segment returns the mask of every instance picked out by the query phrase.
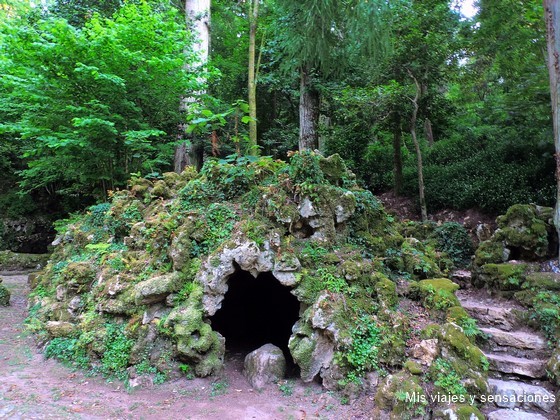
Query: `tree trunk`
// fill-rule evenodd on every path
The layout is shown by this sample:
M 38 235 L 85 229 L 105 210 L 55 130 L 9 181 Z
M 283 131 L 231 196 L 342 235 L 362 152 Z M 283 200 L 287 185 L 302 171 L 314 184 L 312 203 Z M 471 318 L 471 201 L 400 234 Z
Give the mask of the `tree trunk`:
M 553 124 L 554 139 L 556 154 L 555 153 L 557 167 L 556 169 L 557 191 L 557 199 L 554 218 L 554 222 L 558 233 L 560 237 L 560 112 L 559 108 L 560 102 L 560 0 L 544 0 L 544 9 L 547 32 L 548 58 L 548 64 L 550 83 Z
M 256 110 L 257 106 L 256 101 L 256 79 L 257 69 L 255 65 L 256 49 L 256 39 L 258 12 L 259 0 L 249 0 L 249 46 L 248 69 L 248 97 L 249 115 L 251 119 L 249 122 L 249 153 L 252 155 L 257 153 L 257 115 Z
M 195 35 L 195 41 L 192 46 L 194 51 L 198 54 L 199 60 L 198 64 L 202 66 L 207 63 L 210 46 L 210 0 L 185 0 L 186 25 L 188 29 L 192 30 Z M 186 166 L 201 166 L 200 159 L 200 152 L 195 149 L 193 139 L 189 142 L 183 142 L 175 149 L 174 164 L 174 170 L 178 173 L 182 172 Z M 196 102 L 196 99 L 192 97 L 186 97 L 182 99 L 181 108 L 182 112 L 188 112 L 189 104 Z M 180 127 L 180 137 L 184 139 L 184 127 Z M 190 68 L 187 68 L 188 71 L 194 71 Z M 205 93 L 203 92 L 196 92 L 199 94 Z
M 394 119 L 393 136 L 393 152 L 394 174 L 394 192 L 397 197 L 402 190 L 403 178 L 403 166 L 401 149 L 402 145 L 402 139 L 401 120 L 399 115 L 397 114 Z
M 433 145 L 434 141 L 433 131 L 432 126 L 431 120 L 427 117 L 424 122 L 424 133 L 430 147 Z
M 419 107 L 418 102 L 421 91 L 421 88 L 417 80 L 409 70 L 409 74 L 414 81 L 416 88 L 416 92 L 415 96 L 412 100 L 413 104 L 413 111 L 410 123 L 410 131 L 414 144 L 417 157 L 418 180 L 419 192 L 419 198 L 422 222 L 428 222 L 427 211 L 427 207 L 426 203 L 423 173 L 423 162 L 422 155 L 418 139 L 417 140 L 416 130 L 417 116 Z
M 300 93 L 299 116 L 300 127 L 299 140 L 299 151 L 310 150 L 318 149 L 318 128 L 319 112 L 320 96 L 318 91 L 312 85 L 311 79 L 308 68 L 302 67 L 300 77 Z

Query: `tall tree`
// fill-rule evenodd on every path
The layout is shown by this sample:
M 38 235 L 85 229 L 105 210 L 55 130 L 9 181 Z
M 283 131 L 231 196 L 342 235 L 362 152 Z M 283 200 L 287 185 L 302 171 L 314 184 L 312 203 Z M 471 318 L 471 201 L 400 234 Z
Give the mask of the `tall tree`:
M 346 1 L 342 0 L 315 0 L 303 2 L 298 0 L 278 0 L 280 43 L 282 52 L 285 56 L 284 65 L 286 73 L 299 73 L 300 96 L 299 111 L 300 121 L 299 150 L 310 150 L 318 148 L 318 131 L 320 96 L 318 80 L 340 73 L 347 67 L 349 54 L 359 49 L 379 49 L 382 44 L 381 40 L 385 34 L 381 29 L 380 17 L 386 3 L 382 1 L 365 2 L 357 0 Z
M 557 230 L 560 235 L 560 108 L 559 110 L 560 102 L 560 1 L 556 0 L 544 0 L 544 9 L 547 32 L 548 60 L 548 64 L 550 83 L 553 124 L 554 141 L 556 153 L 556 163 L 557 199 L 554 220 Z
M 257 111 L 256 88 L 258 69 L 258 63 L 256 63 L 256 45 L 257 29 L 259 4 L 260 0 L 248 0 L 249 10 L 248 16 L 249 18 L 249 40 L 248 63 L 248 96 L 249 116 L 251 119 L 249 122 L 249 153 L 253 154 L 257 152 Z
M 185 62 L 186 70 L 191 71 L 196 70 L 192 67 L 204 67 L 207 64 L 210 47 L 210 12 L 211 0 L 185 0 L 185 6 L 186 24 L 194 36 L 195 41 L 192 47 L 199 58 L 198 63 L 194 66 L 192 62 Z M 202 164 L 203 147 L 196 147 L 195 143 L 192 139 L 189 141 L 184 141 L 175 149 L 174 166 L 175 172 L 180 173 L 187 166 L 193 165 L 200 168 Z M 182 107 L 184 112 L 188 112 L 189 108 L 198 100 L 192 96 L 186 96 L 182 102 Z M 205 92 L 201 91 L 196 93 L 198 97 Z M 180 136 L 185 136 L 184 132 L 180 132 Z M 202 84 L 205 81 L 201 79 Z

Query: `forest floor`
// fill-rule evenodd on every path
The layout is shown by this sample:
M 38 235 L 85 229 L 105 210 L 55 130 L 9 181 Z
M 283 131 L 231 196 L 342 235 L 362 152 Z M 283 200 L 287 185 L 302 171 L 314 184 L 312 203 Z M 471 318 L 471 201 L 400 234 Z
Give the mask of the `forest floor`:
M 456 222 L 462 224 L 469 232 L 473 233 L 478 225 L 483 224 L 487 226 L 490 232 L 494 230 L 496 226 L 495 220 L 497 215 L 488 214 L 476 209 L 460 210 L 445 209 L 429 214 L 429 219 L 436 222 Z M 387 211 L 397 216 L 401 220 L 405 220 L 420 221 L 420 211 L 416 200 L 402 196 L 397 196 L 391 191 L 376 195 L 381 201 Z
M 242 357 L 231 357 L 220 377 L 172 381 L 146 389 L 128 389 L 122 381 L 109 381 L 99 376 L 88 376 L 85 372 L 71 370 L 55 360 L 46 360 L 37 347 L 32 335 L 25 328 L 24 321 L 27 315 L 28 275 L 8 273 L 13 275 L 3 275 L 4 283 L 12 293 L 11 306 L 0 308 L 0 419 L 42 419 L 46 418 L 115 419 L 259 419 L 366 419 L 372 417 L 373 397 L 365 395 L 348 405 L 341 404 L 340 396 L 325 390 L 317 383 L 306 384 L 294 378 L 281 386 L 272 384 L 262 392 L 253 391 L 241 373 Z

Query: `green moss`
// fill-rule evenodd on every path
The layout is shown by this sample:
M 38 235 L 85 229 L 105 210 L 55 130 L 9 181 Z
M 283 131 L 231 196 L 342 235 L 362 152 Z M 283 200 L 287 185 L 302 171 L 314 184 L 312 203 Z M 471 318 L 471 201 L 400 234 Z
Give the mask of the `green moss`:
M 151 193 L 152 196 L 167 199 L 171 197 L 171 192 L 169 188 L 164 180 L 160 180 L 155 183 Z
M 486 264 L 482 266 L 478 272 L 477 279 L 477 283 L 491 289 L 495 289 L 503 291 L 511 291 L 520 290 L 522 284 L 525 280 L 525 273 L 527 269 L 527 264 L 517 264 L 505 263 L 503 264 Z
M 0 284 L 0 306 L 9 306 L 11 293 L 10 292 L 4 285 Z
M 547 370 L 549 374 L 550 379 L 558 386 L 560 386 L 560 344 L 555 349 L 547 364 Z
M 396 288 L 396 284 L 390 280 L 386 277 L 383 277 L 378 280 L 374 286 L 378 301 L 382 307 L 390 308 L 394 308 L 398 302 L 398 298 Z
M 460 405 L 455 408 L 455 412 L 457 416 L 457 420 L 472 420 L 476 419 L 480 420 L 484 420 L 485 418 L 478 408 L 472 405 Z
M 416 375 L 421 375 L 423 372 L 422 366 L 418 363 L 412 360 L 407 360 L 404 365 L 404 368 L 408 370 L 411 374 Z
M 0 251 L 0 270 L 10 271 L 11 270 L 21 270 L 36 269 L 45 266 L 50 255 L 44 254 L 35 254 L 15 253 L 11 251 Z
M 312 368 L 313 354 L 317 344 L 315 340 L 307 336 L 298 336 L 291 339 L 289 343 L 289 349 L 294 361 L 300 368 L 302 373 L 302 377 L 308 377 Z
M 411 284 L 409 291 L 410 296 L 415 299 L 422 300 L 425 307 L 430 309 L 445 310 L 454 306 L 460 306 L 459 300 L 457 298 L 454 293 L 460 286 L 446 278 L 440 278 L 438 279 L 429 279 L 416 282 Z
M 487 361 L 484 355 L 480 349 L 470 341 L 460 328 L 452 324 L 448 323 L 441 327 L 438 337 L 444 341 L 449 347 L 451 349 L 466 362 L 469 367 L 481 372 L 487 370 Z
M 419 378 L 408 373 L 404 371 L 386 377 L 379 386 L 374 399 L 377 407 L 382 410 L 386 410 L 391 412 L 391 419 L 411 419 L 425 414 L 428 399 L 420 383 Z M 416 399 L 412 399 L 413 395 Z
M 480 266 L 489 263 L 500 263 L 504 262 L 504 248 L 502 243 L 489 240 L 481 243 L 475 252 L 475 257 L 474 262 L 475 266 Z
M 470 318 L 467 312 L 460 306 L 453 306 L 448 309 L 446 318 L 448 322 L 450 322 L 455 323 L 459 325 L 465 320 Z
M 525 283 L 523 284 L 523 288 L 534 288 L 538 290 L 543 290 L 560 291 L 560 275 L 556 273 L 535 272 L 527 275 Z
M 348 180 L 352 180 L 356 177 L 348 170 L 344 161 L 337 153 L 326 158 L 322 157 L 319 158 L 319 166 L 325 177 L 331 184 L 338 185 L 342 185 L 343 181 Z
M 62 275 L 64 282 L 70 285 L 85 286 L 91 284 L 95 279 L 96 275 L 96 271 L 89 262 L 74 262 L 68 264 Z

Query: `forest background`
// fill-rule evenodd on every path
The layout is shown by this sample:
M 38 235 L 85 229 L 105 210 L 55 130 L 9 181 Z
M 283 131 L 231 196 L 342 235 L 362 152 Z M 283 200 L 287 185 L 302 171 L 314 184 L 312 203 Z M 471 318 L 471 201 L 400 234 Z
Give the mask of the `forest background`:
M 213 1 L 209 12 L 188 14 L 193 2 L 93 0 L 51 1 L 38 6 L 15 0 L 3 3 L 0 13 L 0 182 L 0 216 L 15 219 L 47 214 L 53 220 L 106 199 L 110 191 L 125 187 L 131 176 L 154 178 L 177 167 L 174 157 L 180 144 L 187 144 L 188 162 L 197 166 L 216 158 L 232 163 L 232 171 L 261 154 L 285 160 L 290 151 L 317 148 L 324 154 L 340 153 L 363 185 L 376 193 L 393 190 L 396 195 L 418 197 L 418 155 L 422 156 L 424 188 L 428 211 L 477 208 L 492 215 L 505 211 L 511 204 L 532 202 L 552 207 L 556 199 L 554 149 L 543 7 L 541 1 L 479 0 L 475 16 L 465 18 L 456 4 L 443 0 L 379 2 L 328 0 Z M 201 20 L 209 22 L 208 62 L 202 57 L 196 28 Z

